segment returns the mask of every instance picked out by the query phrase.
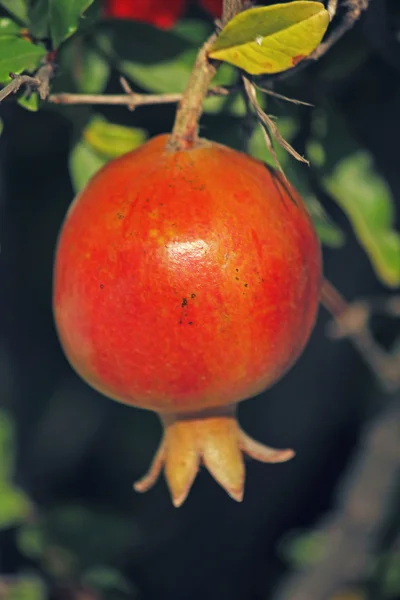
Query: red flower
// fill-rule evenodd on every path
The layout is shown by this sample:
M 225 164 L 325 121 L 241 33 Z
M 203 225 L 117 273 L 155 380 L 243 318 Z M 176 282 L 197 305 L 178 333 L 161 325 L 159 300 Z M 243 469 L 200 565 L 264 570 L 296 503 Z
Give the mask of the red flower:
M 136 20 L 148 23 L 164 29 L 172 27 L 183 15 L 189 0 L 104 0 L 104 15 L 108 17 Z M 197 0 L 202 7 L 215 17 L 220 17 L 222 12 L 222 0 Z

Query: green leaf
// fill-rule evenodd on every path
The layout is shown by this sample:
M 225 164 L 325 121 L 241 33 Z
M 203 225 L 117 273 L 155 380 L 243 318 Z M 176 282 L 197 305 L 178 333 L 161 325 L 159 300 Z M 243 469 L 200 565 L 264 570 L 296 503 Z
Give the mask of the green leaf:
M 10 485 L 3 483 L 0 486 L 0 529 L 10 527 L 24 521 L 28 516 L 32 510 L 32 506 L 30 501 L 26 494 L 21 490 Z
M 79 563 L 81 568 L 86 570 L 94 565 L 112 564 L 121 554 L 123 550 L 132 544 L 132 536 L 135 535 L 135 543 L 137 543 L 141 533 L 132 521 L 117 514 L 99 512 L 90 507 L 70 506 L 60 507 L 47 513 L 47 531 L 51 532 L 51 544 L 59 547 L 73 555 L 75 560 Z
M 196 45 L 173 32 L 159 30 L 149 25 L 126 21 L 113 21 L 104 25 L 95 39 L 101 49 L 116 65 L 119 71 L 130 78 L 145 89 L 158 93 L 178 92 L 183 91 L 193 66 L 196 55 Z
M 392 597 L 394 598 L 400 596 L 400 552 L 394 552 L 390 557 L 385 557 L 386 567 L 383 579 L 384 595 L 390 598 Z
M 7 591 L 5 596 L 5 600 L 47 600 L 48 596 L 45 584 L 40 577 L 33 574 L 27 574 L 25 575 L 20 575 L 7 587 Z
M 19 105 L 27 110 L 32 112 L 36 112 L 39 110 L 40 104 L 40 100 L 39 96 L 37 92 L 34 91 L 28 96 L 25 95 L 18 97 L 17 101 Z
M 4 123 L 2 119 L 0 117 L 0 137 L 2 133 L 4 128 Z
M 301 532 L 293 531 L 283 537 L 279 544 L 279 551 L 285 560 L 294 568 L 299 568 L 310 567 L 322 560 L 328 549 L 326 535 L 318 532 L 310 531 Z
M 14 430 L 12 421 L 5 411 L 0 411 L 0 486 L 9 481 L 13 474 L 14 464 L 15 459 L 14 452 Z
M 44 532 L 40 524 L 34 524 L 28 523 L 19 527 L 17 534 L 17 544 L 20 551 L 27 557 L 34 559 L 38 559 L 43 554 L 46 544 Z
M 376 170 L 372 156 L 364 150 L 351 138 L 347 124 L 340 121 L 335 111 L 329 109 L 325 115 L 326 119 L 325 126 L 316 131 L 316 136 L 323 145 L 324 152 L 323 163 L 319 169 L 322 184 L 328 192 L 342 209 L 350 221 L 356 235 L 367 254 L 379 279 L 388 286 L 395 287 L 400 286 L 400 232 L 395 229 L 395 214 L 394 201 L 386 183 Z
M 28 14 L 29 0 L 0 0 L 0 7 L 4 7 L 8 12 L 14 16 L 20 21 L 26 25 L 28 18 Z
M 49 37 L 49 4 L 50 0 L 36 0 L 33 5 L 30 5 L 28 13 L 29 21 L 29 30 L 36 38 L 41 39 Z
M 133 591 L 133 587 L 124 575 L 118 570 L 112 567 L 105 565 L 96 566 L 89 569 L 84 573 L 81 579 L 82 583 L 87 586 L 102 591 L 111 591 L 115 590 L 127 594 L 131 595 Z
M 108 162 L 106 158 L 96 153 L 92 147 L 84 142 L 81 141 L 76 144 L 71 153 L 69 161 L 69 169 L 71 178 L 75 193 L 78 193 L 98 170 Z
M 209 54 L 210 58 L 230 63 L 253 75 L 281 72 L 291 68 L 308 56 L 320 43 L 329 24 L 329 15 L 322 3 L 302 0 L 288 3 L 250 9 L 236 15 L 221 31 Z
M 21 31 L 21 27 L 14 21 L 11 19 L 6 17 L 2 17 L 1 19 L 0 17 L 0 36 L 9 35 L 19 35 Z
M 104 117 L 98 116 L 94 116 L 91 120 L 83 132 L 83 140 L 95 151 L 106 159 L 112 159 L 133 150 L 139 146 L 146 140 L 147 136 L 146 132 L 142 129 L 128 127 L 115 124 L 108 122 Z
M 50 27 L 51 37 L 54 48 L 58 48 L 61 43 L 76 32 L 79 24 L 80 19 L 85 11 L 87 10 L 94 0 L 49 0 Z
M 0 82 L 6 83 L 9 82 L 9 72 L 20 73 L 23 71 L 32 71 L 38 68 L 42 58 L 46 55 L 46 50 L 42 47 L 31 43 L 25 40 L 15 36 L 0 36 Z
M 104 91 L 109 78 L 111 68 L 109 63 L 101 54 L 91 47 L 86 46 L 81 50 L 82 54 L 80 64 L 80 68 L 72 71 L 77 86 L 78 92 L 85 94 L 98 94 Z

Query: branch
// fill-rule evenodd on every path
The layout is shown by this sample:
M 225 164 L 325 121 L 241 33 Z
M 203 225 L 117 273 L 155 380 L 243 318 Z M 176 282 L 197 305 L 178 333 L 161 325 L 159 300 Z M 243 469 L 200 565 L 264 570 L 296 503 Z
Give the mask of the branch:
M 223 5 L 223 10 L 222 23 L 227 23 L 237 14 L 243 10 L 243 4 L 244 4 L 243 0 L 224 0 Z
M 37 90 L 42 99 L 54 104 L 60 104 L 77 105 L 81 104 L 100 105 L 116 105 L 127 106 L 131 111 L 140 106 L 172 103 L 176 103 L 180 101 L 182 97 L 182 93 L 158 94 L 138 94 L 133 92 L 126 80 L 122 76 L 120 79 L 121 84 L 125 92 L 124 94 L 96 95 L 86 94 L 64 93 L 49 94 L 49 84 L 52 74 L 54 68 L 49 65 L 40 68 L 35 76 L 9 74 L 12 76 L 12 81 L 0 91 L 0 102 L 10 95 L 17 92 L 23 85 Z M 216 86 L 208 91 L 208 96 L 227 96 L 235 90 L 237 86 L 225 87 Z
M 34 76 L 10 74 L 12 81 L 0 91 L 0 102 L 8 96 L 17 92 L 23 86 L 37 90 L 41 99 L 44 100 L 48 98 L 50 90 L 50 82 L 54 74 L 54 65 L 51 63 L 47 63 L 40 67 Z
M 349 586 L 363 583 L 367 577 L 376 554 L 381 552 L 381 539 L 384 532 L 393 528 L 393 512 L 397 507 L 395 495 L 399 493 L 396 484 L 400 467 L 399 439 L 400 423 L 400 405 L 397 398 L 393 398 L 376 420 L 367 426 L 358 448 L 345 474 L 340 491 L 336 510 L 317 528 L 316 532 L 325 542 L 322 557 L 318 563 L 290 576 L 274 596 L 274 600 L 326 600 L 336 593 L 348 590 Z
M 331 339 L 338 339 L 349 338 L 360 354 L 372 370 L 379 381 L 383 389 L 387 391 L 394 391 L 400 389 L 400 352 L 396 351 L 392 354 L 388 353 L 376 342 L 370 329 L 370 319 L 373 313 L 379 312 L 395 317 L 400 317 L 400 296 L 396 296 L 386 299 L 376 299 L 359 301 L 349 305 L 344 298 L 326 278 L 323 283 L 321 295 L 321 303 L 335 319 L 328 328 L 328 334 Z
M 178 103 L 182 97 L 182 93 L 158 94 L 139 94 L 132 92 L 128 94 L 102 95 L 64 93 L 52 94 L 47 98 L 49 102 L 55 104 L 71 104 L 76 105 L 80 104 L 101 105 L 116 105 L 127 106 L 131 111 L 140 106 L 174 103 Z M 227 96 L 231 93 L 232 88 L 215 87 L 209 90 L 208 96 Z

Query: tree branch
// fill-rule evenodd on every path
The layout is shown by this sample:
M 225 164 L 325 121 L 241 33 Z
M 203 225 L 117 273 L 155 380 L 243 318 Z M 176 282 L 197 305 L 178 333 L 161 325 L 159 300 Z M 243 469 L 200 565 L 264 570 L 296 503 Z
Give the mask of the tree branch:
M 376 341 L 370 329 L 370 319 L 373 313 L 378 312 L 395 317 L 400 316 L 400 296 L 396 296 L 386 299 L 377 299 L 359 301 L 349 305 L 344 298 L 326 278 L 323 283 L 321 295 L 321 303 L 330 314 L 335 318 L 328 328 L 328 334 L 331 339 L 338 339 L 349 338 L 360 354 L 372 370 L 379 381 L 383 389 L 387 391 L 394 391 L 400 389 L 400 352 L 396 351 L 392 354 L 385 351 Z
M 120 82 L 125 91 L 125 94 L 111 94 L 105 95 L 97 94 L 93 95 L 89 94 L 61 93 L 49 94 L 49 85 L 50 77 L 44 80 L 43 76 L 45 73 L 40 73 L 40 68 L 36 76 L 20 75 L 12 75 L 12 81 L 0 91 L 0 102 L 10 95 L 17 92 L 24 85 L 38 91 L 42 99 L 54 104 L 60 104 L 77 105 L 81 104 L 100 105 L 116 105 L 127 106 L 131 111 L 140 106 L 172 103 L 176 103 L 180 101 L 182 97 L 182 93 L 158 94 L 138 94 L 132 91 L 125 79 L 121 77 Z M 217 86 L 208 90 L 208 96 L 227 96 L 236 89 L 234 86 L 228 87 L 221 87 Z M 46 64 L 46 73 L 50 67 Z
M 321 523 L 315 532 L 325 541 L 320 560 L 315 564 L 289 577 L 274 596 L 274 600 L 326 600 L 338 592 L 348 591 L 349 586 L 361 585 L 369 575 L 371 564 L 377 553 L 382 550 L 380 546 L 383 532 L 387 529 L 393 528 L 393 509 L 397 517 L 396 483 L 400 466 L 399 440 L 400 424 L 400 405 L 397 398 L 393 398 L 376 420 L 368 424 L 342 482 L 336 510 Z
M 40 67 L 34 76 L 10 74 L 12 81 L 0 91 L 0 102 L 10 95 L 15 93 L 23 86 L 37 90 L 41 99 L 44 100 L 48 98 L 50 90 L 50 82 L 54 73 L 54 65 L 51 63 L 47 63 Z
M 237 14 L 243 10 L 243 0 L 224 0 L 223 4 L 222 23 L 224 24 L 228 22 Z

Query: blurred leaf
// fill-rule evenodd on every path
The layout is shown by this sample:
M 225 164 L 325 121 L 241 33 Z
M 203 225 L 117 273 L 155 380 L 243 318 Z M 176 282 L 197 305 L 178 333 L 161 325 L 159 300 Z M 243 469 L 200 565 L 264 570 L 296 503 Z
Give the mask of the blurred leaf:
M 327 550 L 327 540 L 326 535 L 311 531 L 301 532 L 296 531 L 290 533 L 283 538 L 279 544 L 279 549 L 280 553 L 292 568 L 303 568 L 317 564 L 324 556 Z
M 291 68 L 310 54 L 320 43 L 329 24 L 329 15 L 322 3 L 309 1 L 296 1 L 288 3 L 250 9 L 236 15 L 221 31 L 209 54 L 210 58 L 230 63 L 251 74 L 256 75 L 280 72 Z
M 43 554 L 45 547 L 45 535 L 40 523 L 35 523 L 33 524 L 29 523 L 23 525 L 18 529 L 17 536 L 17 544 L 20 551 L 23 554 L 27 557 L 34 559 L 38 559 Z
M 76 32 L 81 18 L 85 12 L 93 2 L 95 0 L 49 0 L 50 29 L 53 45 L 56 49 L 65 40 Z
M 2 483 L 0 486 L 0 529 L 13 526 L 25 520 L 31 512 L 32 508 L 31 502 L 24 492 L 8 484 Z
M 46 50 L 42 47 L 34 44 L 16 36 L 0 36 L 0 81 L 5 83 L 9 82 L 9 72 L 20 73 L 23 71 L 32 71 L 39 67 L 41 60 L 46 54 Z
M 104 566 L 96 566 L 86 570 L 81 579 L 81 582 L 85 585 L 101 591 L 110 591 L 114 590 L 131 595 L 133 591 L 133 587 L 127 578 L 118 570 L 112 567 L 106 565 Z
M 2 17 L 1 19 L 0 17 L 0 36 L 9 35 L 19 35 L 21 31 L 21 27 L 11 19 L 6 17 Z
M 345 242 L 345 237 L 342 231 L 330 218 L 321 204 L 315 196 L 311 194 L 307 194 L 303 198 L 308 209 L 318 235 L 322 243 L 327 246 L 333 248 L 341 248 Z
M 12 421 L 5 411 L 1 410 L 0 413 L 0 484 L 1 486 L 11 478 L 13 474 L 14 462 L 15 458 L 14 453 L 14 430 Z
M 71 178 L 75 193 L 78 193 L 86 184 L 93 175 L 103 166 L 108 162 L 106 158 L 98 155 L 93 148 L 81 140 L 75 146 L 70 154 L 69 167 Z
M 120 21 L 115 21 L 102 28 L 96 39 L 98 44 L 114 62 L 120 72 L 130 78 L 143 88 L 158 93 L 178 92 L 183 91 L 195 59 L 197 48 L 194 44 L 172 32 L 159 30 L 151 26 L 140 23 Z
M 29 21 L 29 28 L 31 32 L 35 37 L 40 39 L 49 37 L 49 6 L 50 0 L 37 0 L 32 4 L 30 4 L 28 13 Z
M 96 50 L 85 45 L 80 51 L 81 53 L 80 68 L 72 71 L 77 85 L 78 92 L 85 94 L 99 94 L 103 92 L 105 88 L 109 78 L 111 68 L 109 62 Z
M 383 588 L 385 596 L 392 597 L 400 597 L 400 552 L 395 552 L 389 557 L 385 557 L 386 561 L 385 576 L 384 574 Z
M 308 208 L 318 235 L 322 243 L 329 247 L 338 248 L 344 245 L 345 239 L 343 232 L 340 229 L 330 218 L 319 201 L 311 190 L 307 180 L 307 175 L 304 165 L 299 164 L 291 159 L 287 152 L 280 147 L 276 147 L 276 152 L 280 163 L 286 175 L 302 197 Z M 257 127 L 254 132 L 249 142 L 249 151 L 253 156 L 275 168 L 275 164 L 273 159 L 267 149 L 264 137 L 260 127 Z M 296 134 L 298 129 L 298 120 L 291 117 L 284 117 L 279 119 L 277 123 L 281 134 L 286 140 L 290 142 Z
M 132 543 L 132 536 L 134 529 L 131 521 L 117 515 L 102 513 L 79 506 L 69 506 L 56 509 L 48 514 L 47 519 L 46 530 L 52 535 L 52 543 L 74 554 L 79 560 L 80 567 L 85 569 L 90 568 L 95 564 L 105 564 L 112 563 L 121 552 Z
M 212 26 L 207 22 L 194 19 L 181 19 L 174 27 L 172 31 L 192 44 L 198 47 L 205 42 L 206 39 L 212 34 L 213 30 Z
M 18 98 L 17 100 L 18 104 L 27 110 L 34 112 L 38 111 L 40 106 L 40 101 L 39 96 L 37 92 L 33 92 L 28 96 L 24 95 L 19 97 Z
M 83 133 L 83 139 L 88 144 L 98 153 L 109 159 L 115 158 L 135 149 L 143 143 L 147 137 L 146 131 L 142 129 L 124 126 L 111 123 L 101 116 L 94 116 L 85 129 Z
M 25 575 L 20 575 L 7 586 L 5 593 L 4 600 L 47 600 L 48 597 L 46 587 L 44 582 L 40 577 L 33 574 L 27 574 Z
M 0 137 L 2 133 L 3 132 L 4 124 L 2 119 L 0 117 Z
M 324 147 L 324 155 L 320 169 L 321 180 L 322 184 L 348 217 L 359 241 L 368 255 L 379 279 L 386 285 L 394 287 L 400 285 L 400 233 L 393 228 L 395 215 L 394 202 L 389 189 L 383 178 L 376 171 L 372 156 L 367 152 L 361 149 L 351 137 L 347 126 L 337 116 L 332 109 L 327 111 L 324 124 L 317 124 L 315 134 Z
M 29 0 L 0 0 L 0 6 L 4 7 L 9 13 L 13 15 L 19 20 L 25 24 L 27 23 L 28 14 Z

